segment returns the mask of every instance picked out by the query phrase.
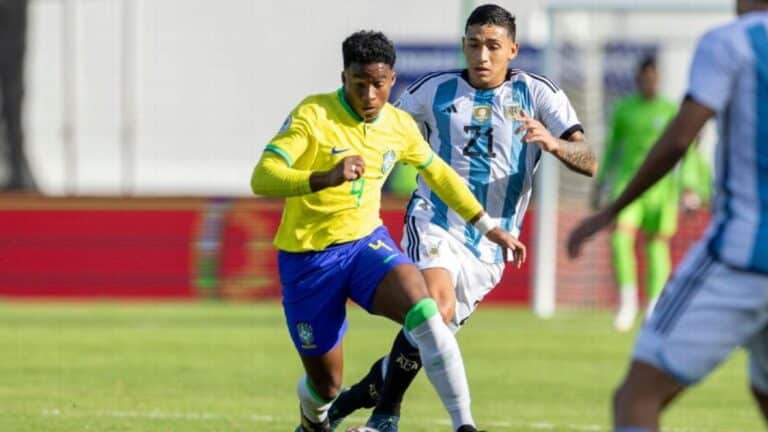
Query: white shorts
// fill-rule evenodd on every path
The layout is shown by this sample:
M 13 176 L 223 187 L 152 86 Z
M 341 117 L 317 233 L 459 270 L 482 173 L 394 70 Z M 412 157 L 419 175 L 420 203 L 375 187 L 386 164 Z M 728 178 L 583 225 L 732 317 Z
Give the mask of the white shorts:
M 668 373 L 683 385 L 691 385 L 705 377 L 729 356 L 731 352 L 740 346 L 744 346 L 750 353 L 750 378 L 753 386 L 768 394 L 768 332 L 765 327 L 768 322 L 768 275 L 743 271 L 728 266 L 714 259 L 707 250 L 705 242 L 699 242 L 689 253 L 676 273 L 667 284 L 651 317 L 644 325 L 636 342 L 633 357 Z
M 445 268 L 450 273 L 456 294 L 456 304 L 455 315 L 448 325 L 455 334 L 482 300 L 500 281 L 504 268 L 504 264 L 487 263 L 482 261 L 458 240 L 440 227 L 425 220 L 408 216 L 401 243 L 401 247 L 421 270 L 431 268 Z

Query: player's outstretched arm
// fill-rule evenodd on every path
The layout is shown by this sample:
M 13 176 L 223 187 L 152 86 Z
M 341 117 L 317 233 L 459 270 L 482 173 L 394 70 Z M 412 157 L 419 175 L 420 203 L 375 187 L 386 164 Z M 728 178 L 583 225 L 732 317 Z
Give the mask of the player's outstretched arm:
M 527 115 L 525 111 L 521 111 L 519 122 L 521 123 L 515 133 L 526 132 L 521 141 L 528 143 L 536 143 L 544 150 L 552 154 L 556 157 L 571 170 L 591 177 L 596 174 L 598 166 L 597 158 L 593 149 L 585 140 L 584 134 L 580 132 L 575 132 L 566 140 L 555 138 L 541 122 Z
M 439 157 L 435 158 L 420 171 L 421 176 L 434 192 L 452 209 L 467 221 L 471 223 L 486 237 L 503 248 L 507 260 L 507 254 L 511 253 L 511 260 L 519 267 L 526 259 L 526 246 L 514 236 L 499 227 L 493 219 L 485 213 L 483 208 L 457 173 Z
M 361 156 L 349 156 L 344 158 L 332 169 L 328 171 L 316 172 L 290 168 L 282 157 L 269 153 L 265 153 L 255 168 L 251 180 L 251 187 L 254 194 L 275 197 L 287 197 L 304 195 L 330 187 L 337 186 L 347 181 L 355 180 L 363 175 L 366 167 Z
M 605 208 L 582 221 L 571 233 L 568 242 L 568 252 L 571 257 L 577 257 L 584 242 L 597 232 L 607 227 L 623 209 L 642 194 L 666 174 L 671 171 L 684 155 L 706 122 L 715 114 L 713 110 L 695 101 L 689 99 L 684 101 L 678 114 L 652 148 L 645 160 L 623 192 L 615 201 Z

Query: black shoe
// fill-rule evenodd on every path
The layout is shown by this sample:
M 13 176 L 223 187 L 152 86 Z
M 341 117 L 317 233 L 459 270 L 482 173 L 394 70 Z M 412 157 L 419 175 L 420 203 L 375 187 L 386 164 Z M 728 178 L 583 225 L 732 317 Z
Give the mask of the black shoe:
M 345 397 L 344 393 L 349 391 L 349 389 L 343 389 L 337 398 L 334 402 L 329 409 L 328 413 L 328 417 L 330 425 L 330 431 L 332 432 L 336 430 L 336 429 L 351 412 L 346 412 L 342 410 L 336 405 L 336 401 L 337 401 L 343 397 Z
M 478 431 L 475 426 L 469 425 L 463 425 L 459 427 L 456 432 L 478 432 Z
M 300 409 L 301 422 L 294 432 L 331 432 L 330 422 L 327 417 L 322 423 L 315 423 L 306 418 L 303 414 Z
M 334 431 L 342 422 L 345 418 L 357 410 L 363 408 L 374 408 L 379 398 L 379 391 L 383 385 L 383 378 L 381 372 L 381 367 L 382 359 L 374 363 L 367 374 L 361 381 L 350 388 L 342 391 L 330 407 L 328 416 L 331 424 L 331 431 Z
M 366 426 L 380 432 L 398 432 L 399 416 L 381 415 L 373 414 L 367 422 Z

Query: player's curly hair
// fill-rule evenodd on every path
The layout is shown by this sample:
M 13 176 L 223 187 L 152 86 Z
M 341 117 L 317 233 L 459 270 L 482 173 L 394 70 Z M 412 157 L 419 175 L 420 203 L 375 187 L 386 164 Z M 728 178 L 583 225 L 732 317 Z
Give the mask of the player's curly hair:
M 343 63 L 345 68 L 354 63 L 362 64 L 379 63 L 384 63 L 394 68 L 396 57 L 394 45 L 391 40 L 382 33 L 377 31 L 359 31 L 354 33 L 345 39 L 342 45 L 343 57 Z
M 465 33 L 470 26 L 475 25 L 493 25 L 500 26 L 507 29 L 511 40 L 515 42 L 516 36 L 516 18 L 509 11 L 500 6 L 493 4 L 487 4 L 476 7 L 466 21 L 465 29 Z

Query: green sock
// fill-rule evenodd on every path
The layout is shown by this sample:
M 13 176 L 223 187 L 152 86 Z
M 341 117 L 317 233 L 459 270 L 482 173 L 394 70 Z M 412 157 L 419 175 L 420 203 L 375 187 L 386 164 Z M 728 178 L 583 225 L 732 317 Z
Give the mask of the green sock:
M 667 239 L 655 239 L 648 242 L 647 247 L 647 259 L 648 263 L 647 267 L 647 289 L 648 299 L 651 300 L 658 298 L 669 276 L 671 269 L 671 262 L 669 244 Z
M 617 230 L 612 235 L 611 240 L 612 246 L 614 267 L 618 285 L 620 287 L 637 286 L 636 277 L 636 259 L 634 253 L 634 235 Z

